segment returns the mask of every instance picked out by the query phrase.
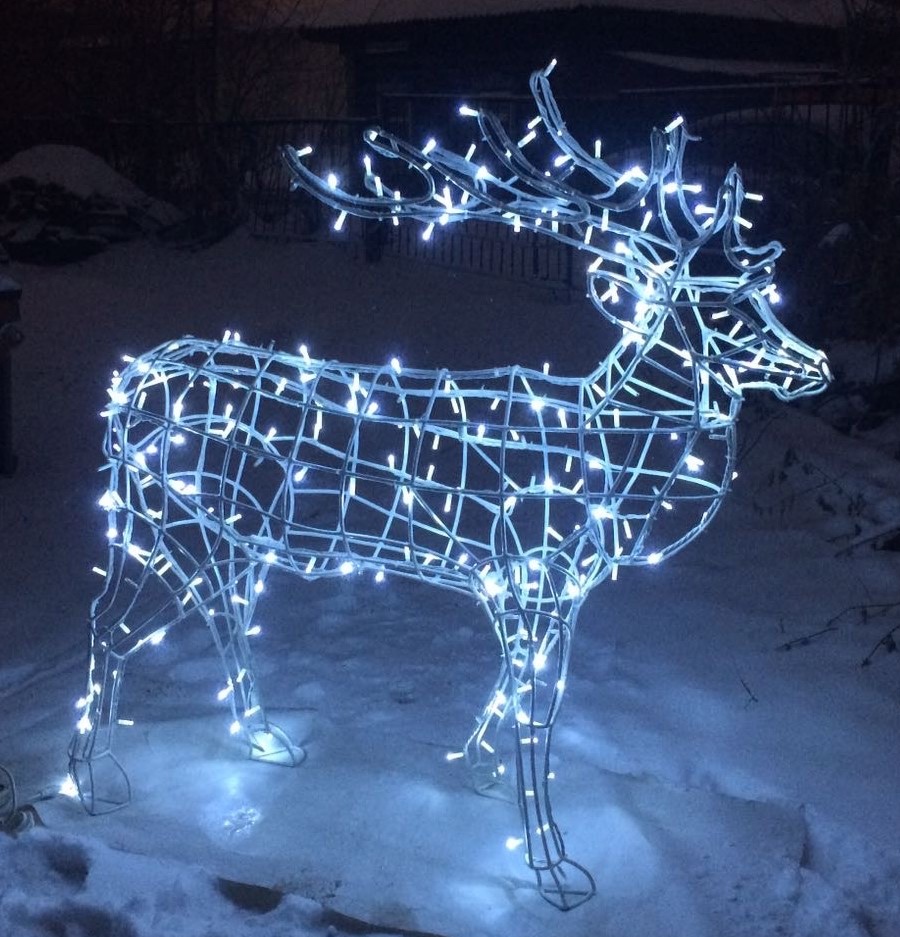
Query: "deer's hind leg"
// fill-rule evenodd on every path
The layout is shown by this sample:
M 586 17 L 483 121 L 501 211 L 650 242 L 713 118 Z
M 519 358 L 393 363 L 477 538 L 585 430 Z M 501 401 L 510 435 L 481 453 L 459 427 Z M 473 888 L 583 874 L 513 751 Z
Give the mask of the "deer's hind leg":
M 190 615 L 201 615 L 208 623 L 225 670 L 227 692 L 222 698 L 231 697 L 233 734 L 243 737 L 252 757 L 294 765 L 301 756 L 279 729 L 268 722 L 252 664 L 247 634 L 265 569 L 233 549 L 231 544 L 197 524 L 172 524 L 164 532 L 143 517 L 129 513 L 121 539 L 111 545 L 104 588 L 92 605 L 87 693 L 78 701 L 81 712 L 69 749 L 69 770 L 85 808 L 92 813 L 105 813 L 129 803 L 131 791 L 128 776 L 112 750 L 119 719 L 118 710 L 127 659 L 146 646 L 159 644 L 171 627 Z
M 111 647 L 110 636 L 99 632 L 92 627 L 87 692 L 76 704 L 82 712 L 69 745 L 69 774 L 76 787 L 79 798 L 87 811 L 92 814 L 107 813 L 127 805 L 131 798 L 131 785 L 125 770 L 113 753 L 112 746 L 126 657 Z
M 249 647 L 249 639 L 255 632 L 252 620 L 263 585 L 267 568 L 266 564 L 251 562 L 230 544 L 225 544 L 221 558 L 211 563 L 205 571 L 212 600 L 203 610 L 224 670 L 225 684 L 218 694 L 219 701 L 229 701 L 232 717 L 229 728 L 231 735 L 245 740 L 251 758 L 270 763 L 291 766 L 299 764 L 305 756 L 303 750 L 293 743 L 285 731 L 268 719 Z
M 80 799 L 89 813 L 105 813 L 126 805 L 130 801 L 131 789 L 127 774 L 112 751 L 117 725 L 131 720 L 119 720 L 118 709 L 127 659 L 146 644 L 159 645 L 170 627 L 189 613 L 187 596 L 196 597 L 195 587 L 190 584 L 192 576 L 178 561 L 176 544 L 169 542 L 153 524 L 138 515 L 128 514 L 124 516 L 124 530 L 110 547 L 103 589 L 91 606 L 89 664 L 86 694 L 76 703 L 81 712 L 69 748 L 69 773 L 76 785 Z

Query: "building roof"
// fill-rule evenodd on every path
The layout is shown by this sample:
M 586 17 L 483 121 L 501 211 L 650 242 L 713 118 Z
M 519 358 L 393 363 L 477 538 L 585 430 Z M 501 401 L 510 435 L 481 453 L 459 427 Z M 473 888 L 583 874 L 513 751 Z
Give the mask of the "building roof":
M 654 11 L 689 14 L 711 15 L 815 26 L 839 26 L 844 20 L 842 0 L 281 0 L 292 4 L 291 24 L 311 29 L 338 29 L 406 22 L 443 20 L 571 10 L 578 8 L 602 8 L 650 12 Z

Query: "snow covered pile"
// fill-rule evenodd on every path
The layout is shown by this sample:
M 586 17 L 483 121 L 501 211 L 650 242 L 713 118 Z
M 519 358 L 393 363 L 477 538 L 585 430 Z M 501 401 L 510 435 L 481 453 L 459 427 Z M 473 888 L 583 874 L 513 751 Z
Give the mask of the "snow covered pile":
M 0 247 L 15 259 L 32 262 L 58 263 L 81 259 L 105 248 L 109 243 L 130 239 L 177 222 L 183 217 L 173 206 L 150 197 L 93 154 L 79 147 L 52 144 L 37 146 L 19 153 L 0 166 Z
M 0 835 L 0 877 L 12 885 L 0 888 L 0 924 L 4 937 L 34 937 L 39 934 L 80 935 L 87 937 L 133 937 L 144 934 L 171 937 L 208 937 L 212 935 L 258 935 L 262 937 L 322 937 L 336 933 L 321 905 L 302 897 L 246 888 L 204 872 L 201 868 L 176 861 L 151 861 L 114 850 L 92 838 L 74 838 L 38 828 L 17 842 Z

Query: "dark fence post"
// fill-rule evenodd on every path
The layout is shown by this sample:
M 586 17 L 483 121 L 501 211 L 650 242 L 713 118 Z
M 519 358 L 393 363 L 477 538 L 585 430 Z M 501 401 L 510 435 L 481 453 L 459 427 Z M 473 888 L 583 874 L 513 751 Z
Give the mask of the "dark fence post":
M 11 350 L 22 341 L 22 334 L 17 324 L 20 320 L 19 302 L 22 290 L 14 281 L 0 274 L 0 476 L 10 476 L 14 473 L 17 461 L 13 451 L 12 382 L 12 371 Z

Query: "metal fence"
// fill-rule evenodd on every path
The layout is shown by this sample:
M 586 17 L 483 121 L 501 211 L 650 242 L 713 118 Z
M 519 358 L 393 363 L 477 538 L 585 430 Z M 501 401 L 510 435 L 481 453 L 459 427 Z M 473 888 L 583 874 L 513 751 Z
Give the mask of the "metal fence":
M 691 130 L 703 138 L 689 149 L 687 164 L 692 179 L 715 191 L 729 164 L 740 162 L 750 187 L 775 194 L 770 212 L 783 203 L 786 217 L 766 218 L 766 230 L 776 234 L 857 172 L 897 178 L 898 90 L 891 88 L 846 84 L 756 85 L 721 88 L 681 88 L 623 93 L 603 99 L 578 98 L 561 102 L 570 130 L 587 140 L 602 136 L 604 156 L 614 165 L 629 165 L 646 157 L 650 128 L 666 124 L 676 112 L 686 115 Z M 430 128 L 442 127 L 441 143 L 465 150 L 471 125 L 454 117 L 459 101 L 446 95 L 384 95 L 377 120 L 271 120 L 225 123 L 142 123 L 77 119 L 0 123 L 0 161 L 36 143 L 67 143 L 89 149 L 150 194 L 170 200 L 192 215 L 244 217 L 254 235 L 274 237 L 310 237 L 325 229 L 320 206 L 307 195 L 290 192 L 290 176 L 279 152 L 285 143 L 315 147 L 315 166 L 343 173 L 358 162 L 363 149 L 362 130 L 375 121 L 411 140 L 424 139 Z M 354 225 L 347 232 L 366 243 L 366 255 L 374 260 L 382 251 L 499 276 L 532 280 L 554 287 L 571 287 L 577 264 L 573 251 L 552 240 L 524 233 L 515 237 L 505 225 L 469 221 L 441 231 L 441 236 L 423 242 L 418 226 Z M 494 110 L 514 132 L 534 115 L 533 101 L 525 96 L 469 101 Z
M 509 226 L 482 221 L 471 221 L 446 227 L 427 241 L 422 239 L 420 225 L 402 225 L 391 229 L 388 247 L 393 254 L 506 278 L 535 280 L 554 287 L 565 287 L 572 283 L 573 252 L 565 245 L 554 240 L 539 237 L 525 230 L 516 235 Z
M 740 164 L 748 187 L 771 195 L 762 210 L 764 226 L 769 235 L 786 237 L 793 226 L 826 218 L 836 196 L 859 176 L 892 180 L 900 179 L 900 93 L 893 88 L 871 84 L 807 83 L 803 84 L 746 84 L 727 87 L 689 87 L 622 92 L 613 97 L 561 101 L 568 128 L 585 141 L 602 138 L 604 157 L 615 167 L 640 163 L 648 157 L 650 128 L 666 125 L 677 113 L 685 116 L 692 134 L 698 137 L 686 154 L 686 174 L 714 193 L 732 164 Z M 423 244 L 412 232 L 393 229 L 389 248 L 400 255 L 467 267 L 495 275 L 532 279 L 554 287 L 581 287 L 581 273 L 576 250 L 533 236 L 513 243 L 505 226 L 467 223 Z M 385 95 L 380 102 L 384 124 L 411 141 L 423 136 L 423 128 L 447 127 L 451 145 L 465 149 L 469 141 L 451 139 L 462 123 L 451 119 L 459 101 L 447 95 Z M 536 113 L 530 96 L 469 100 L 499 115 L 515 136 Z
M 361 150 L 363 129 L 371 124 L 371 120 L 287 120 L 251 123 L 255 139 L 255 159 L 242 180 L 247 201 L 247 221 L 250 231 L 257 236 L 300 238 L 313 236 L 321 226 L 322 206 L 310 197 L 291 192 L 291 175 L 281 155 L 284 145 L 311 146 L 315 149 L 317 163 L 338 171 L 345 170 L 354 154 Z
M 84 148 L 107 162 L 113 169 L 151 195 L 171 202 L 189 214 L 204 217 L 225 213 L 249 215 L 254 233 L 293 236 L 305 234 L 311 224 L 309 208 L 289 194 L 290 178 L 280 154 L 285 143 L 314 145 L 323 159 L 334 165 L 344 165 L 352 151 L 360 149 L 362 129 L 371 121 L 311 119 L 307 120 L 267 120 L 211 123 L 205 122 L 146 122 L 97 119 L 75 116 L 67 118 L 0 121 L 0 163 L 24 149 L 43 144 L 61 144 Z
M 828 172 L 843 173 L 863 164 L 890 130 L 900 102 L 900 91 L 884 85 L 831 82 L 794 84 L 757 83 L 726 86 L 692 86 L 624 91 L 608 97 L 567 99 L 560 104 L 569 129 L 589 142 L 600 136 L 605 156 L 614 163 L 641 153 L 647 145 L 651 128 L 665 125 L 677 114 L 682 114 L 700 140 L 690 147 L 690 166 L 702 177 L 717 178 L 737 160 L 755 184 L 778 181 L 786 175 L 811 183 Z M 424 128 L 449 126 L 459 100 L 452 96 L 396 94 L 381 97 L 381 115 L 388 127 L 413 140 Z M 495 112 L 514 133 L 536 114 L 530 96 L 477 98 L 477 104 Z

